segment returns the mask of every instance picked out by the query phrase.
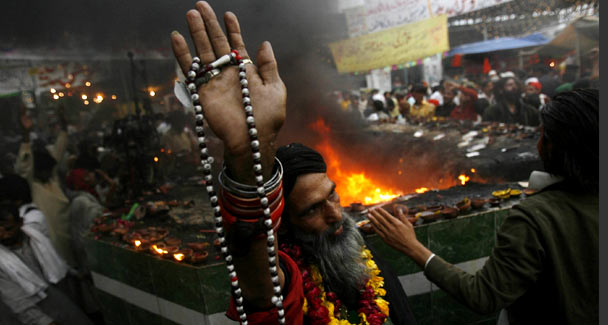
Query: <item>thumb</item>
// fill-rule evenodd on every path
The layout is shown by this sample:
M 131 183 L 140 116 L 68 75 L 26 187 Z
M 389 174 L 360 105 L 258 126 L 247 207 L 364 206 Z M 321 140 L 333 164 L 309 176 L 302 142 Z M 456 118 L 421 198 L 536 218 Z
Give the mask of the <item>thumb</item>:
M 277 64 L 270 42 L 266 41 L 263 42 L 258 50 L 256 57 L 258 71 L 260 75 L 263 80 L 264 84 L 273 83 L 280 81 Z

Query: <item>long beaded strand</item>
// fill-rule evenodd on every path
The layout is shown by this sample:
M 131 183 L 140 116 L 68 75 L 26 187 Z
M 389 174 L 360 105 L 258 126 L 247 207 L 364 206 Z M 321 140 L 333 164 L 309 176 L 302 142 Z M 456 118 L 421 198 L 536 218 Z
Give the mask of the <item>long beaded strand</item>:
M 196 125 L 195 129 L 197 133 L 199 146 L 201 153 L 201 162 L 206 183 L 206 188 L 214 213 L 215 227 L 219 238 L 222 254 L 225 260 L 231 281 L 231 288 L 235 301 L 237 311 L 242 324 L 247 325 L 247 316 L 243 306 L 242 292 L 238 283 L 238 278 L 232 260 L 232 256 L 229 251 L 226 243 L 222 220 L 221 209 L 218 203 L 218 198 L 213 186 L 211 167 L 214 158 L 209 156 L 205 141 L 204 124 L 204 119 L 202 107 L 195 82 L 197 76 L 231 63 L 237 65 L 239 69 L 239 78 L 241 87 L 242 101 L 246 116 L 246 120 L 254 164 L 253 168 L 256 181 L 257 192 L 264 215 L 264 223 L 267 233 L 267 247 L 269 268 L 273 287 L 272 303 L 277 307 L 280 325 L 285 325 L 285 315 L 278 272 L 276 265 L 276 251 L 274 245 L 274 234 L 269 203 L 264 186 L 258 135 L 253 114 L 253 109 L 249 95 L 248 84 L 246 73 L 246 64 L 238 51 L 234 50 L 229 54 L 225 55 L 201 69 L 201 63 L 200 58 L 194 57 L 191 67 L 187 75 L 187 87 L 191 95 L 195 111 Z

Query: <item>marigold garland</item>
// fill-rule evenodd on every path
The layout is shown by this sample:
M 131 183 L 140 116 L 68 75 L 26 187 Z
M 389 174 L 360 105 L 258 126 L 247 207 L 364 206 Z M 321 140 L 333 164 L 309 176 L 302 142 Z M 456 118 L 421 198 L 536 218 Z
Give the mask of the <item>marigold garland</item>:
M 307 315 L 311 324 L 320 325 L 328 324 L 333 325 L 346 325 L 351 323 L 345 319 L 348 315 L 348 311 L 334 292 L 325 292 L 322 277 L 318 269 L 315 265 L 305 265 L 301 256 L 301 250 L 299 246 L 282 244 L 281 249 L 295 261 L 299 268 L 302 274 L 305 297 L 303 308 L 304 315 Z M 381 297 L 386 296 L 386 291 L 383 287 L 384 283 L 384 278 L 378 275 L 381 273 L 376 264 L 370 251 L 364 245 L 361 256 L 368 270 L 370 276 L 360 295 L 357 312 L 361 321 L 360 325 L 381 325 L 388 319 L 389 311 L 388 302 Z

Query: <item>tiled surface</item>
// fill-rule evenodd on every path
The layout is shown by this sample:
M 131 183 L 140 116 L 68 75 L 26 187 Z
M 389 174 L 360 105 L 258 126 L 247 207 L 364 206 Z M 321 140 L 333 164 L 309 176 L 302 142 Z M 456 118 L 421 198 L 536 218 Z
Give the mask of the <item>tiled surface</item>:
M 453 264 L 479 258 L 490 254 L 491 250 L 495 243 L 495 228 L 493 215 L 489 214 L 484 214 L 475 216 L 455 219 L 448 222 L 443 222 L 429 227 L 429 249 L 445 260 Z
M 89 239 L 87 243 L 88 259 L 92 270 L 159 297 L 207 315 L 221 313 L 227 309 L 229 298 L 229 281 L 224 264 L 207 265 L 199 268 L 179 264 Z M 446 260 L 454 264 L 476 259 L 489 255 L 494 244 L 496 231 L 508 213 L 508 210 L 498 210 L 483 214 L 423 225 L 415 229 L 417 238 L 426 246 Z M 421 324 L 469 324 L 495 321 L 495 317 L 482 316 L 475 314 L 435 287 L 431 293 L 408 297 L 417 320 Z M 109 320 L 109 324 L 173 324 L 169 320 L 134 306 L 104 292 L 99 292 L 106 315 L 112 315 Z M 367 238 L 379 255 L 389 262 L 398 275 L 414 274 L 422 270 L 407 257 L 384 244 L 378 236 L 372 235 Z

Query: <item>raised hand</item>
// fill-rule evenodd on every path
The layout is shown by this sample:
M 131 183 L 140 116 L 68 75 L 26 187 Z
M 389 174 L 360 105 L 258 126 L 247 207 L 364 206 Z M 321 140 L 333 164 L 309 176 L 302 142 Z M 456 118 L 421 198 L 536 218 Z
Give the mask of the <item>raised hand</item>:
M 199 93 L 205 117 L 213 132 L 224 141 L 226 162 L 229 166 L 236 161 L 244 163 L 248 162 L 251 151 L 243 107 L 237 66 L 227 66 L 222 68 L 221 73 L 199 88 Z M 270 42 L 263 42 L 256 55 L 257 65 L 248 64 L 246 69 L 251 101 L 253 107 L 265 172 L 272 169 L 274 155 L 276 151 L 275 140 L 285 118 L 286 89 L 278 73 L 277 65 Z M 196 10 L 189 10 L 186 15 L 189 30 L 196 52 L 203 64 L 209 63 L 228 53 L 235 48 L 243 58 L 249 58 L 241 33 L 239 23 L 236 16 L 230 12 L 225 13 L 224 21 L 228 37 L 223 32 L 213 10 L 207 2 L 201 1 L 196 3 Z M 192 63 L 192 55 L 183 36 L 174 31 L 171 36 L 173 52 L 182 70 L 186 74 Z

